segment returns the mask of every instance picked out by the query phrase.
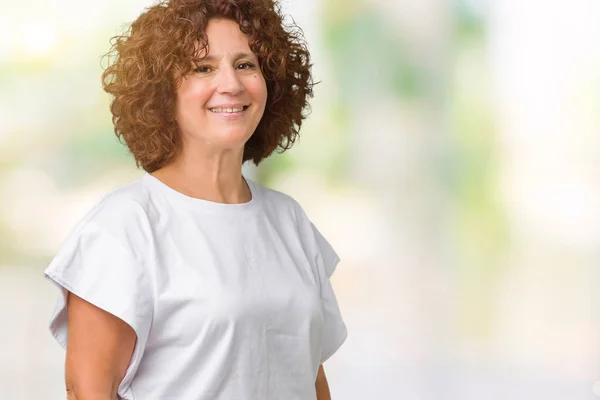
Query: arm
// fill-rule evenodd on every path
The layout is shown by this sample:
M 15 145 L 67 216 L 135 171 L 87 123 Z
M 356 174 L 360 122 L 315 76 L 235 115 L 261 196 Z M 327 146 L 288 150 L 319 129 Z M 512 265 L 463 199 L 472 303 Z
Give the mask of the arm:
M 331 396 L 326 376 L 322 365 L 320 365 L 317 376 L 315 384 L 317 399 L 315 400 L 331 400 Z
M 68 400 L 116 400 L 118 385 L 123 379 L 133 353 L 136 340 L 136 335 L 133 329 L 122 320 L 69 292 L 67 299 L 68 327 L 68 341 L 66 354 L 65 377 Z

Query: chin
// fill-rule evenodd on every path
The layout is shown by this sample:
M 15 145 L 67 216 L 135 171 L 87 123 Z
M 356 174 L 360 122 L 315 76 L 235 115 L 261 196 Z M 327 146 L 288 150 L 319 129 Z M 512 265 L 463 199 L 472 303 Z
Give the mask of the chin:
M 250 138 L 252 136 L 252 132 L 236 130 L 230 130 L 232 131 L 222 133 L 222 137 L 223 141 L 226 146 L 232 148 L 243 147 Z

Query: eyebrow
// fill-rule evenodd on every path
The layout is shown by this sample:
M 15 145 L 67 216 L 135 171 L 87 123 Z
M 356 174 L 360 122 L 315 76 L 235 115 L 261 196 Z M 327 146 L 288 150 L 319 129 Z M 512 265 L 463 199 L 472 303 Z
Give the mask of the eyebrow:
M 241 58 L 256 58 L 256 57 L 253 53 L 239 52 L 233 54 L 233 58 L 234 60 L 238 60 Z M 209 55 L 201 59 L 204 61 L 215 61 L 218 59 L 223 58 L 212 55 Z

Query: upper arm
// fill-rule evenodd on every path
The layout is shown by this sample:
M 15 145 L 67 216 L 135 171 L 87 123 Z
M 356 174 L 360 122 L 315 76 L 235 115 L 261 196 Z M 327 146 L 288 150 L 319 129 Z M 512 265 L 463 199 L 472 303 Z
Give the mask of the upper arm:
M 98 224 L 97 219 L 85 221 L 72 232 L 44 272 L 46 277 L 60 289 L 60 295 L 50 323 L 50 331 L 60 345 L 67 349 L 66 368 L 66 377 L 69 390 L 103 392 L 109 395 L 116 391 L 122 397 L 126 397 L 140 364 L 150 333 L 154 309 L 154 291 L 150 263 L 136 252 L 144 243 L 130 241 L 130 237 L 139 241 L 141 227 L 120 225 L 110 219 L 114 216 L 108 216 Z M 115 215 L 123 214 L 118 209 Z M 128 236 L 133 231 L 139 233 Z
M 317 398 L 317 400 L 331 400 L 331 397 L 327 379 L 324 371 L 322 363 L 319 367 L 317 377 L 315 382 L 315 386 Z
M 132 327 L 120 319 L 69 292 L 67 300 L 68 340 L 66 355 L 65 373 L 67 392 L 79 398 L 85 395 L 99 398 L 114 399 L 117 393 L 117 389 L 125 374 L 133 353 L 136 341 L 136 335 Z

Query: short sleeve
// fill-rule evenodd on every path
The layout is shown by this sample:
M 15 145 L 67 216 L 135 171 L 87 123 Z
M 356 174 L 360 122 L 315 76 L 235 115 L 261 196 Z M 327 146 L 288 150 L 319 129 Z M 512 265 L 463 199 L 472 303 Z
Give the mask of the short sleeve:
M 53 336 L 64 349 L 67 345 L 67 310 L 66 299 L 69 291 L 100 308 L 121 319 L 133 328 L 137 336 L 134 352 L 125 376 L 118 389 L 119 395 L 128 399 L 129 386 L 138 368 L 148 337 L 153 314 L 152 291 L 140 262 L 126 246 L 103 228 L 89 221 L 72 232 L 44 272 L 46 277 L 60 289 L 60 296 L 50 323 L 50 330 Z
M 333 274 L 340 259 L 336 252 L 325 238 L 318 230 L 315 225 L 310 223 L 315 237 L 317 248 L 316 262 L 319 273 L 321 301 L 321 305 L 324 322 L 321 356 L 321 364 L 331 357 L 342 345 L 345 341 L 347 337 L 347 328 L 342 318 L 337 299 L 329 278 L 333 275 Z

